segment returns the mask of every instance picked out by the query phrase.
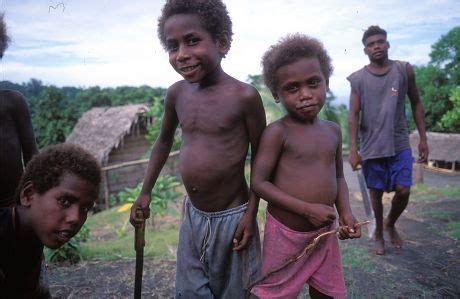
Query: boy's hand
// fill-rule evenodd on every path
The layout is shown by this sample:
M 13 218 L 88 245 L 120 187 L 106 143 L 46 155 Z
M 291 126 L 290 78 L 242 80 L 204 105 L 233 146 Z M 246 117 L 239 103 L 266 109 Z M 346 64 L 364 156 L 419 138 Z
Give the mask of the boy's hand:
M 354 150 L 350 151 L 348 161 L 349 159 L 349 164 L 350 164 L 353 170 L 355 170 L 357 169 L 360 164 L 361 166 L 362 161 L 361 157 L 357 151 L 356 150 L 352 151 Z
M 319 227 L 328 224 L 332 223 L 336 218 L 336 215 L 335 210 L 333 207 L 323 204 L 309 204 L 308 210 L 305 214 L 307 219 L 315 226 Z
M 233 250 L 237 251 L 246 249 L 249 245 L 254 234 L 254 230 L 255 220 L 250 213 L 244 213 L 238 224 L 234 234 L 233 243 Z
M 347 214 L 349 215 L 341 215 L 339 219 L 339 222 L 341 227 L 339 230 L 339 239 L 359 238 L 361 235 L 361 227 L 360 225 L 356 225 L 357 221 L 352 214 Z
M 149 207 L 150 201 L 150 195 L 140 195 L 137 199 L 133 204 L 131 208 L 130 215 L 130 223 L 134 226 L 136 226 L 140 224 L 150 217 L 150 211 Z M 143 211 L 142 216 L 143 214 L 143 218 L 138 218 L 136 212 L 139 208 Z

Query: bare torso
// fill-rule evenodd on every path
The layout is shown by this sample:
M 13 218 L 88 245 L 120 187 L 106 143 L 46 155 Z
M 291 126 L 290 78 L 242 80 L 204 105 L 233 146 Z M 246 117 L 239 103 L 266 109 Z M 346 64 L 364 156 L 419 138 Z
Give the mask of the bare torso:
M 245 101 L 254 100 L 255 89 L 232 78 L 228 78 L 224 83 L 203 89 L 198 88 L 196 84 L 182 83 L 175 97 L 175 108 L 178 120 L 182 130 L 182 141 L 180 159 L 180 171 L 184 185 L 193 204 L 199 209 L 206 211 L 219 211 L 238 206 L 248 201 L 249 194 L 244 175 L 244 167 L 250 139 L 244 116 L 247 114 Z
M 278 121 L 280 126 L 284 126 L 284 142 L 277 166 L 272 181 L 278 188 L 300 200 L 312 203 L 319 203 L 333 206 L 336 200 L 337 192 L 337 176 L 336 159 L 338 146 L 340 145 L 340 136 L 337 131 L 330 122 L 319 120 L 311 125 L 307 125 L 290 121 L 285 118 Z M 271 204 L 269 204 L 268 208 L 271 214 L 287 226 L 298 231 L 307 231 L 316 229 L 306 218 Z

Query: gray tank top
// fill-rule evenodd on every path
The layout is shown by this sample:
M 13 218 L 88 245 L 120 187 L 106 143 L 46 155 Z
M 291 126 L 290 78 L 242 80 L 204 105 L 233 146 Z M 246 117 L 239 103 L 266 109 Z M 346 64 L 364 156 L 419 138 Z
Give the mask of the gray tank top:
M 408 89 L 408 82 L 406 68 L 407 62 L 397 61 L 393 61 L 385 74 L 377 75 L 372 73 L 365 67 L 353 73 L 347 78 L 360 97 L 360 125 L 359 129 L 360 137 L 360 154 L 363 160 L 376 158 L 393 156 L 398 152 L 405 149 L 410 148 L 408 129 L 405 111 L 405 99 Z

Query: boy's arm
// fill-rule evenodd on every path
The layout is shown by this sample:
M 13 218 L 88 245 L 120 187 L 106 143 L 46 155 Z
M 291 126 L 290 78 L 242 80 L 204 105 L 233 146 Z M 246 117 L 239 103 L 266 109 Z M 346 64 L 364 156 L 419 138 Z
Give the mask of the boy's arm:
M 326 223 L 330 223 L 336 218 L 334 208 L 323 204 L 314 204 L 302 201 L 288 194 L 274 185 L 271 181 L 282 151 L 284 140 L 284 129 L 281 124 L 276 123 L 267 127 L 262 136 L 260 144 L 260 148 L 255 160 L 254 168 L 251 174 L 251 182 L 254 192 L 262 198 L 271 203 L 308 219 L 313 225 L 318 226 L 322 225 Z
M 420 99 L 415 79 L 415 74 L 413 69 L 411 65 L 407 62 L 406 68 L 408 79 L 408 95 L 410 100 L 412 111 L 413 116 L 418 130 L 419 136 L 419 143 L 418 147 L 419 157 L 418 162 L 427 162 L 428 158 L 429 151 L 427 143 L 426 130 L 425 126 L 424 111 L 423 105 Z
M 337 132 L 339 140 L 339 144 L 337 148 L 336 155 L 336 162 L 337 192 L 337 196 L 335 204 L 339 215 L 339 221 L 341 226 L 346 226 L 346 228 L 341 229 L 339 232 L 339 236 L 341 239 L 352 238 L 358 238 L 361 234 L 361 230 L 360 226 L 356 226 L 357 221 L 353 215 L 350 205 L 349 200 L 349 192 L 348 187 L 346 181 L 344 177 L 343 169 L 342 148 L 342 139 L 341 132 L 340 128 L 336 127 Z
M 361 158 L 358 152 L 358 130 L 359 124 L 360 102 L 360 97 L 357 91 L 352 87 L 351 89 L 349 114 L 348 118 L 349 136 L 349 145 L 350 147 L 349 162 L 353 170 L 357 170 L 357 166 L 361 164 Z
M 38 153 L 38 151 L 35 139 L 31 118 L 29 111 L 28 106 L 25 99 L 22 95 L 14 93 L 15 101 L 14 100 L 15 116 L 16 126 L 18 130 L 19 139 L 21 144 L 24 166 L 28 163 L 32 156 Z
M 169 155 L 174 139 L 175 130 L 178 124 L 178 119 L 175 108 L 175 97 L 169 90 L 165 98 L 165 108 L 163 116 L 159 135 L 153 146 L 143 184 L 141 192 L 136 201 L 131 208 L 130 222 L 135 226 L 150 216 L 149 207 L 151 199 L 151 191 Z M 136 209 L 141 209 L 144 211 L 142 220 L 136 217 Z
M 248 131 L 250 145 L 251 147 L 251 171 L 254 164 L 254 162 L 259 146 L 260 138 L 266 125 L 265 113 L 260 95 L 256 90 L 251 88 L 251 93 L 253 93 L 246 102 L 245 117 L 245 125 Z M 244 249 L 248 246 L 255 229 L 254 226 L 258 210 L 259 199 L 250 187 L 249 199 L 247 209 L 245 213 L 239 222 L 234 235 L 234 250 L 240 250 Z

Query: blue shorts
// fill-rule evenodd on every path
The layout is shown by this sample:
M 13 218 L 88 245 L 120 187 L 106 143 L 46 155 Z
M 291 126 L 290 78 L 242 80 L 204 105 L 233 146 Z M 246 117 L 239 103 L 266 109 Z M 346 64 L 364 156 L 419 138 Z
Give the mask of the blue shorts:
M 411 150 L 410 148 L 401 151 L 390 157 L 371 159 L 363 161 L 363 173 L 365 177 L 367 186 L 369 188 L 382 190 L 388 192 L 394 191 L 395 185 L 406 186 L 412 186 L 412 166 L 413 160 Z

